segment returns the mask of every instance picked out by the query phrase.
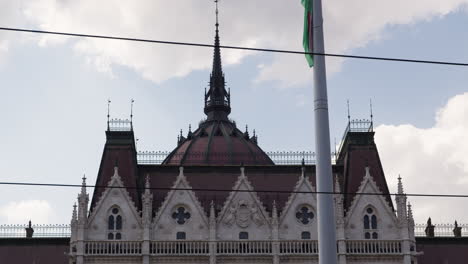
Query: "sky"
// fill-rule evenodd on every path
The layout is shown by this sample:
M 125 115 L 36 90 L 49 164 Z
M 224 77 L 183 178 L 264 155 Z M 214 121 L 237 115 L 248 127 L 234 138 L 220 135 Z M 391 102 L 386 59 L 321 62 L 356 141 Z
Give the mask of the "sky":
M 110 110 L 112 118 L 129 118 L 130 102 L 134 98 L 134 124 L 139 150 L 173 150 L 179 130 L 187 131 L 190 123 L 195 128 L 203 117 L 203 92 L 208 83 L 213 49 L 6 32 L 0 32 L 0 111 L 2 119 L 0 158 L 1 181 L 80 184 L 83 173 L 94 185 L 105 140 L 107 100 L 112 100 Z M 339 142 L 347 123 L 347 100 L 349 100 L 351 117 L 357 119 L 369 118 L 369 100 L 372 100 L 377 144 L 391 192 L 396 192 L 397 176 L 401 175 L 406 193 L 468 194 L 468 85 L 468 67 L 447 66 L 347 59 L 327 59 L 331 138 Z M 325 52 L 357 55 L 468 62 L 468 36 L 464 25 L 468 24 L 468 0 L 381 0 L 326 0 L 324 6 Z M 280 54 L 226 50 L 222 49 L 223 67 L 232 96 L 232 117 L 241 128 L 247 125 L 259 134 L 259 144 L 265 151 L 291 151 L 314 150 L 312 73 L 302 55 Z M 114 1 L 23 0 L 17 1 L 0 0 L 0 27 L 12 27 L 212 44 L 214 39 L 214 4 L 208 0 L 164 1 L 160 0 Z M 303 9 L 299 1 L 267 0 L 222 0 L 219 4 L 221 45 L 294 50 L 302 50 Z M 75 188 L 0 186 L 0 224 L 26 223 L 30 219 L 35 223 L 69 223 L 73 204 L 79 191 Z M 416 221 L 423 224 L 429 216 L 436 223 L 468 222 L 466 198 L 420 198 L 410 197 Z

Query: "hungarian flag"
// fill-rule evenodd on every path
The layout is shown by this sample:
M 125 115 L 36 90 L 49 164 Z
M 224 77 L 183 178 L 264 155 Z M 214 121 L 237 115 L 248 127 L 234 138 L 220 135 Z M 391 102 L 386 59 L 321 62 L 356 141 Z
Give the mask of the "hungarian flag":
M 307 52 L 313 52 L 313 0 L 301 0 L 302 4 L 303 5 L 305 10 L 304 15 L 304 22 L 303 43 L 304 51 Z M 305 56 L 310 67 L 314 65 L 313 55 L 311 54 L 306 54 Z

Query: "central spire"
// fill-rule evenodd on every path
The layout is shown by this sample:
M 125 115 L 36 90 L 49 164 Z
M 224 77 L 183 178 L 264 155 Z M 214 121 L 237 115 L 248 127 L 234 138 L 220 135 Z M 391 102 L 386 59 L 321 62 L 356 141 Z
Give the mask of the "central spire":
M 208 92 L 205 92 L 205 104 L 204 111 L 208 118 L 208 120 L 228 120 L 228 116 L 231 111 L 230 102 L 230 92 L 226 91 L 225 84 L 224 74 L 222 70 L 221 56 L 220 45 L 219 33 L 218 10 L 218 0 L 215 0 L 216 8 L 216 23 L 214 51 L 213 61 L 212 72 L 210 76 L 209 88 Z

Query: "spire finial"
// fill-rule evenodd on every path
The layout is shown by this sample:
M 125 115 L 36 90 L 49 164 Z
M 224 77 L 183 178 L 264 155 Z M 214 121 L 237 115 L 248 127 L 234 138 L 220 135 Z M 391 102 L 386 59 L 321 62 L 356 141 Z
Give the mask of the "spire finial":
M 131 107 L 130 120 L 132 128 L 133 131 L 133 110 L 134 100 L 132 97 L 131 102 Z
M 112 100 L 108 99 L 107 104 L 107 127 L 109 131 L 110 129 L 110 105 L 111 101 Z
M 347 112 L 348 122 L 350 125 L 350 111 L 349 98 L 347 101 Z
M 216 18 L 216 25 L 215 23 L 216 27 L 217 32 L 218 30 L 219 23 L 218 20 L 218 1 L 220 0 L 215 0 L 214 2 L 215 2 L 216 11 L 215 9 Z
M 370 115 L 371 123 L 373 123 L 373 110 L 372 99 L 368 99 L 370 100 Z

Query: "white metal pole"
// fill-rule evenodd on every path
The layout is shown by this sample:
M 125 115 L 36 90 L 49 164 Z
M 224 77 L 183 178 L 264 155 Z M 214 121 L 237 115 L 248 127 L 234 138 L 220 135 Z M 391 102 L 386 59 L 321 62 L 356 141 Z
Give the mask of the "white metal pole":
M 333 182 L 331 162 L 328 107 L 327 90 L 325 60 L 324 56 L 314 55 L 314 106 L 315 128 L 315 139 L 317 156 L 316 167 L 317 192 L 328 192 L 329 194 L 317 194 L 318 206 L 317 210 L 318 220 L 318 226 L 319 260 L 319 264 L 337 264 L 336 234 L 334 213 L 333 190 Z M 324 53 L 323 22 L 321 0 L 313 0 L 313 52 L 318 53 Z

